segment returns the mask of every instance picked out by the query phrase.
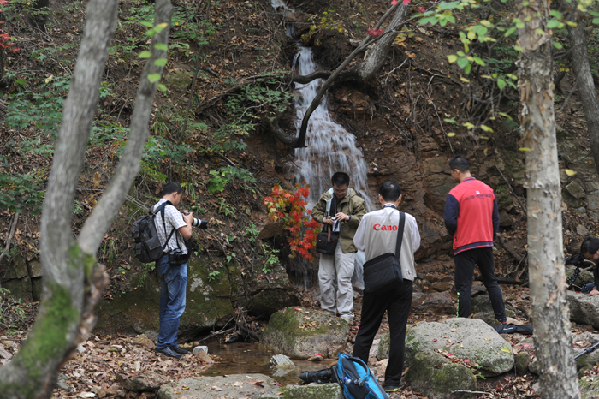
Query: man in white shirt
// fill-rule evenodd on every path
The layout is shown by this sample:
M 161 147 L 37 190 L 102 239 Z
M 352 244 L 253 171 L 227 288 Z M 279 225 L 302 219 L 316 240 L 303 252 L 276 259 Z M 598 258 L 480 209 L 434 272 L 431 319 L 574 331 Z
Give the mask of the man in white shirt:
M 390 337 L 389 359 L 385 375 L 384 387 L 386 392 L 394 392 L 400 389 L 404 362 L 406 326 L 412 302 L 412 282 L 416 275 L 414 264 L 414 254 L 420 246 L 420 237 L 416 220 L 413 216 L 405 213 L 405 224 L 399 257 L 403 281 L 393 290 L 382 295 L 371 293 L 364 294 L 359 331 L 354 344 L 353 355 L 367 363 L 371 346 L 386 310 L 388 314 Z M 392 182 L 386 182 L 380 187 L 378 197 L 383 209 L 367 213 L 361 220 L 353 241 L 357 249 L 365 252 L 365 258 L 366 262 L 382 254 L 395 252 L 400 216 L 398 209 L 401 199 L 401 189 L 398 183 Z
M 163 257 L 156 262 L 156 268 L 161 280 L 161 288 L 159 322 L 159 335 L 155 350 L 155 353 L 179 359 L 182 354 L 188 354 L 187 350 L 179 347 L 176 342 L 180 319 L 186 307 L 187 262 L 169 262 L 171 252 L 180 251 L 181 256 L 187 254 L 187 248 L 184 240 L 189 239 L 192 235 L 193 214 L 191 212 L 184 214 L 176 209 L 183 197 L 183 188 L 179 183 L 170 182 L 163 189 L 163 198 L 152 208 L 157 214 L 155 221 L 158 236 L 163 247 L 169 237 L 168 245 L 165 246 Z

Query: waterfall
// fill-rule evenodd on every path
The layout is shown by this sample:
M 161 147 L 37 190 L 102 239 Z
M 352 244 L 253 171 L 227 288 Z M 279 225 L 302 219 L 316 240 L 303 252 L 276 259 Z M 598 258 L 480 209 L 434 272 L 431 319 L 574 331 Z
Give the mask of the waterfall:
M 311 186 L 307 209 L 312 209 L 322 193 L 331 187 L 331 176 L 338 171 L 346 172 L 350 177 L 349 187 L 354 189 L 358 195 L 365 199 L 367 212 L 372 209 L 371 201 L 367 193 L 367 166 L 362 152 L 356 145 L 355 136 L 346 131 L 343 127 L 332 121 L 328 109 L 327 95 L 325 95 L 317 108 L 312 114 L 306 132 L 306 147 L 295 149 L 296 178 L 301 182 L 305 182 Z M 305 113 L 316 96 L 319 86 L 324 82 L 321 78 L 304 85 L 296 83 L 296 94 L 295 105 L 296 115 L 295 126 L 298 133 Z M 312 59 L 312 50 L 298 44 L 299 50 L 293 65 L 298 65 L 298 74 L 307 75 L 316 71 L 316 65 Z

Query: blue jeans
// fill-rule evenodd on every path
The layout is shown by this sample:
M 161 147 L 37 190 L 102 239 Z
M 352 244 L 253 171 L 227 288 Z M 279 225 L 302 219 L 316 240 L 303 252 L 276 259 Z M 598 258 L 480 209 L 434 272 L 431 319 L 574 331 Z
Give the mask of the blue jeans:
M 177 347 L 177 333 L 180 323 L 180 319 L 185 309 L 186 305 L 187 265 L 183 264 L 178 266 L 170 266 L 168 261 L 170 257 L 166 253 L 156 264 L 158 274 L 161 278 L 160 312 L 159 313 L 159 334 L 156 349 L 163 349 L 166 347 Z

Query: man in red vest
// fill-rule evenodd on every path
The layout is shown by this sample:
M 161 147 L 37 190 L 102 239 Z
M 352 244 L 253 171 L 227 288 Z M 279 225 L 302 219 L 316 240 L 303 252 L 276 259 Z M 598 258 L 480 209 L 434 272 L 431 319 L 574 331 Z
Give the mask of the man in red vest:
M 497 202 L 493 190 L 487 185 L 479 181 L 471 175 L 469 162 L 462 156 L 458 155 L 452 158 L 448 162 L 452 177 L 459 184 L 449 192 L 444 212 L 445 225 L 449 233 L 454 236 L 453 244 L 455 268 L 455 288 L 458 294 L 458 311 L 459 317 L 469 317 L 471 309 L 471 287 L 474 269 L 476 264 L 482 276 L 483 283 L 489 293 L 489 297 L 497 320 L 504 324 L 507 318 L 501 290 L 494 274 L 493 239 L 499 227 L 499 215 Z

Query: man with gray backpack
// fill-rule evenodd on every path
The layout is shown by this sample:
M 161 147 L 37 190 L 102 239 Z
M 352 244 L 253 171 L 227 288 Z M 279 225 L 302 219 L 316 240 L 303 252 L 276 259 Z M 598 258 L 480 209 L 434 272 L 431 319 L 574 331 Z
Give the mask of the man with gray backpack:
M 420 236 L 416 219 L 412 216 L 398 210 L 401 200 L 401 188 L 396 182 L 386 182 L 380 187 L 378 197 L 383 209 L 367 213 L 361 220 L 353 241 L 357 249 L 365 252 L 364 272 L 366 285 L 363 300 L 359 330 L 354 344 L 353 355 L 367 364 L 371 345 L 382 321 L 385 311 L 388 312 L 390 339 L 389 358 L 384 381 L 385 392 L 394 392 L 400 390 L 404 362 L 405 348 L 406 325 L 412 302 L 412 282 L 416 275 L 414 264 L 414 254 L 420 246 Z M 393 286 L 385 285 L 384 289 L 369 291 L 369 267 L 375 259 L 394 253 L 401 269 L 400 279 Z

